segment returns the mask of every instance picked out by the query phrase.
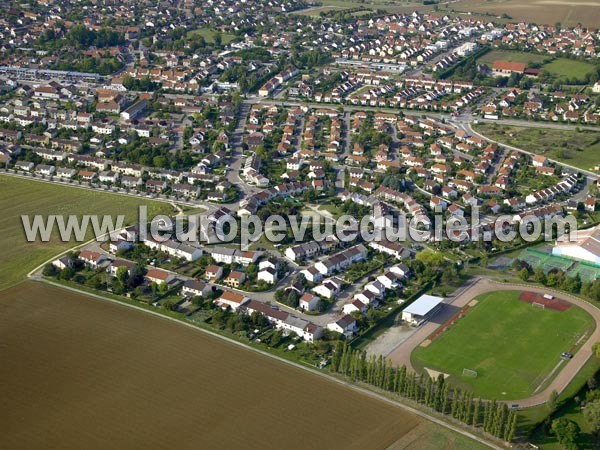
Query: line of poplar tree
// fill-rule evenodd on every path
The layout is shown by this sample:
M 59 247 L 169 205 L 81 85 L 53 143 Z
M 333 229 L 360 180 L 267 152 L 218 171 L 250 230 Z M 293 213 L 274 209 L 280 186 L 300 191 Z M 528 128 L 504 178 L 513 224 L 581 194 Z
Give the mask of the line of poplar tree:
M 510 443 L 515 436 L 517 416 L 514 410 L 509 410 L 506 404 L 495 400 L 483 402 L 481 398 L 474 398 L 473 393 L 449 386 L 441 373 L 437 379 L 433 379 L 426 373 L 420 375 L 416 373 L 407 371 L 406 366 L 394 367 L 389 359 L 373 355 L 369 359 L 364 351 L 354 350 L 345 342 L 337 342 L 330 366 L 332 371 L 346 376 L 355 381 L 363 382 L 384 390 L 396 393 L 403 397 L 417 402 L 440 413 L 450 416 L 471 426 L 480 428 L 491 435 Z

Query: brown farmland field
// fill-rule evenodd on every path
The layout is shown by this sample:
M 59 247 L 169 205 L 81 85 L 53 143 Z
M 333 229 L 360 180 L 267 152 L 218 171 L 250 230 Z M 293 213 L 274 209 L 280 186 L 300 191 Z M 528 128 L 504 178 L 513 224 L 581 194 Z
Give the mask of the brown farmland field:
M 0 293 L 0 395 L 3 405 L 0 411 L 0 447 L 14 450 L 35 448 L 86 449 L 227 449 L 236 448 L 285 449 L 317 448 L 340 449 L 413 448 L 456 448 L 479 449 L 481 445 L 434 425 L 398 408 L 336 383 L 181 325 L 121 306 L 29 280 Z M 426 434 L 428 438 L 415 447 L 416 436 Z
M 449 4 L 449 8 L 459 11 L 478 13 L 488 13 L 499 16 L 505 13 L 509 15 L 512 21 L 526 21 L 534 23 L 554 25 L 558 21 L 564 26 L 574 26 L 580 23 L 584 26 L 597 27 L 600 22 L 600 0 L 459 0 L 458 2 Z

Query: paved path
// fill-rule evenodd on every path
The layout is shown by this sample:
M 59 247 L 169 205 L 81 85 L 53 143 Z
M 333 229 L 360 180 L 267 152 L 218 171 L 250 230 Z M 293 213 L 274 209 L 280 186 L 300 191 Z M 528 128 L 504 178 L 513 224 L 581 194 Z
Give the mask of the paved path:
M 588 302 L 572 295 L 562 292 L 527 284 L 511 284 L 498 282 L 487 279 L 477 279 L 449 302 L 456 308 L 444 308 L 429 322 L 423 325 L 409 338 L 398 346 L 389 356 L 393 363 L 400 365 L 404 364 L 411 369 L 410 356 L 413 349 L 417 346 L 442 324 L 454 315 L 460 308 L 479 295 L 489 292 L 500 290 L 525 290 L 542 294 L 550 294 L 576 305 L 590 314 L 596 322 L 597 326 L 584 344 L 580 347 L 571 360 L 567 361 L 558 374 L 545 389 L 528 398 L 508 401 L 512 404 L 517 404 L 523 407 L 531 407 L 545 403 L 554 389 L 559 393 L 565 389 L 593 354 L 592 347 L 596 342 L 600 342 L 600 309 Z

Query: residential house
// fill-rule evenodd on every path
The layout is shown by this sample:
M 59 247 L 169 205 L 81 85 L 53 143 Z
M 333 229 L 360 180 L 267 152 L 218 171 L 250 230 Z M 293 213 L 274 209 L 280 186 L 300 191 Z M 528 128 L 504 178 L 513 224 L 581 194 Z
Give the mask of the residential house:
M 317 309 L 320 301 L 319 297 L 309 293 L 303 293 L 299 300 L 299 307 L 304 310 L 309 311 L 313 311 Z

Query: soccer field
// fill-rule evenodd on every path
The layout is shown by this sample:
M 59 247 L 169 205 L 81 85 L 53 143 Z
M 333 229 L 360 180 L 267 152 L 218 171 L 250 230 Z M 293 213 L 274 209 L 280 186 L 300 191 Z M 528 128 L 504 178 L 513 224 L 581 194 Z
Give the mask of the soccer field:
M 589 334 L 594 326 L 594 321 L 588 313 L 574 305 L 562 312 L 547 308 L 543 309 L 519 300 L 520 291 L 496 291 L 477 297 L 478 303 L 467 314 L 438 337 L 428 347 L 416 347 L 411 356 L 411 364 L 419 372 L 427 368 L 447 373 L 452 385 L 472 391 L 477 395 L 489 399 L 493 398 L 507 400 L 524 398 L 533 394 L 560 361 L 562 351 L 575 351 L 571 348 L 585 333 Z M 463 375 L 464 368 L 473 370 L 478 373 L 475 378 Z

